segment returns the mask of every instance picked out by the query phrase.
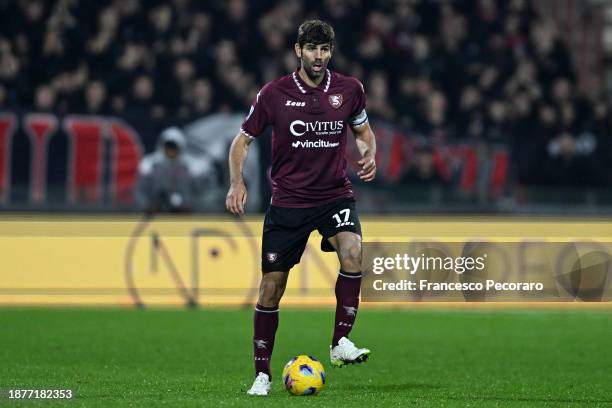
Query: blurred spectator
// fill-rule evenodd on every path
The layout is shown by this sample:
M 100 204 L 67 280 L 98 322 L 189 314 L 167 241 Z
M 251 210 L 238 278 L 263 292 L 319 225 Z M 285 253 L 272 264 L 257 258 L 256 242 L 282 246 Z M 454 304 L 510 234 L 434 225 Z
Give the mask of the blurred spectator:
M 507 106 L 502 100 L 494 100 L 488 105 L 487 114 L 484 125 L 483 137 L 486 141 L 491 142 L 503 143 L 508 141 L 507 112 Z
M 97 114 L 104 113 L 108 110 L 107 95 L 106 85 L 101 81 L 95 80 L 90 82 L 86 85 L 85 92 L 85 108 L 88 113 L 93 114 Z
M 41 85 L 35 90 L 34 101 L 34 109 L 38 111 L 45 112 L 49 112 L 54 108 L 56 99 L 56 95 L 54 91 L 51 87 L 45 85 Z
M 371 75 L 367 82 L 368 112 L 375 114 L 382 118 L 389 120 L 393 120 L 396 114 L 394 109 L 389 100 L 389 94 L 388 96 L 389 89 L 386 75 L 382 71 L 377 71 Z
M 597 179 L 597 175 L 593 173 L 594 169 L 592 158 L 596 145 L 596 141 L 592 135 L 588 133 L 581 134 L 578 138 L 568 132 L 562 132 L 548 143 L 548 158 L 544 163 L 545 180 L 546 184 L 555 185 L 563 185 L 578 186 L 593 185 Z
M 160 212 L 190 212 L 198 207 L 205 185 L 206 178 L 197 160 L 191 157 L 185 152 L 186 142 L 184 135 L 178 128 L 172 127 L 164 130 L 160 137 L 157 150 L 143 158 L 139 166 L 136 194 L 136 202 L 142 210 L 153 213 Z
M 432 149 L 428 147 L 421 147 L 415 151 L 409 167 L 400 180 L 400 184 L 404 185 L 447 185 L 449 181 L 439 170 L 434 163 L 434 158 Z

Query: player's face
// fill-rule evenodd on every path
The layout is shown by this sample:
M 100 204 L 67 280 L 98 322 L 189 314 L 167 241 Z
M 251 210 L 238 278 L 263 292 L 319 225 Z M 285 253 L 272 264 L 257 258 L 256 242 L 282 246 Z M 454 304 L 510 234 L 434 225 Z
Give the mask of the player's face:
M 297 43 L 295 47 L 296 54 L 301 61 L 301 66 L 310 79 L 317 79 L 323 76 L 331 57 L 333 48 L 330 43 L 316 45 L 311 43 L 306 43 L 301 49 Z

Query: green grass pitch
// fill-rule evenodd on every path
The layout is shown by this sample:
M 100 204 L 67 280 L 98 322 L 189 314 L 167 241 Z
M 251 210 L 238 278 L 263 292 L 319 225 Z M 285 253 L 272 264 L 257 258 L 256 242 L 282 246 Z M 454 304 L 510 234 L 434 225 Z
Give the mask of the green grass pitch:
M 19 388 L 69 388 L 75 390 L 76 398 L 69 402 L 47 402 L 28 406 L 146 407 L 165 406 L 189 407 L 236 406 L 382 407 L 387 406 L 459 407 L 612 406 L 612 314 L 610 310 L 522 310 L 361 309 L 352 337 L 358 345 L 372 348 L 372 358 L 365 364 L 332 370 L 327 357 L 333 319 L 333 310 L 314 310 L 282 309 L 273 360 L 274 379 L 272 395 L 263 400 L 244 394 L 253 377 L 251 355 L 252 311 L 212 309 L 188 310 L 47 309 L 0 309 L 0 389 Z M 326 388 L 317 397 L 292 397 L 284 390 L 279 377 L 283 364 L 296 354 L 308 354 L 319 357 L 326 368 L 328 380 Z M 3 399 L 0 407 L 16 405 Z

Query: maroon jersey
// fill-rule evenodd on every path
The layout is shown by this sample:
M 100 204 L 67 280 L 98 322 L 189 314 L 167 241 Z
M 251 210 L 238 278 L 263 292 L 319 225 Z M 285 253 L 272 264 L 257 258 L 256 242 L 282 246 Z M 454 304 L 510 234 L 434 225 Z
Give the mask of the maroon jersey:
M 357 127 L 366 125 L 365 96 L 362 84 L 354 78 L 327 71 L 321 83 L 315 88 L 310 87 L 299 77 L 299 69 L 291 74 L 268 83 L 262 88 L 240 130 L 249 137 L 254 138 L 261 134 L 267 125 L 272 125 L 272 205 L 297 208 L 312 207 L 326 204 L 340 198 L 353 197 L 353 190 L 346 173 L 347 164 L 345 154 L 349 126 Z

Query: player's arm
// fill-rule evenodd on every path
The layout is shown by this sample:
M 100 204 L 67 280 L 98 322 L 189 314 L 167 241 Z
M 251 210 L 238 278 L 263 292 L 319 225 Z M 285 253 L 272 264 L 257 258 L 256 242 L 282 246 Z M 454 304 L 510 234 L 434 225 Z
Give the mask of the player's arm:
M 244 183 L 243 172 L 244 164 L 247 157 L 248 149 L 253 139 L 247 136 L 241 130 L 237 135 L 232 142 L 229 153 L 230 186 L 226 198 L 226 207 L 232 214 L 244 214 L 244 210 L 247 197 L 247 191 Z
M 376 145 L 375 136 L 368 122 L 366 122 L 358 126 L 351 126 L 355 138 L 358 149 L 362 157 L 358 162 L 361 167 L 357 174 L 362 180 L 368 182 L 374 180 L 376 173 L 376 164 L 375 160 L 376 150 Z
M 226 207 L 232 214 L 244 214 L 247 197 L 247 191 L 244 183 L 243 172 L 244 164 L 246 160 L 249 146 L 252 142 L 254 138 L 261 134 L 268 125 L 272 123 L 272 118 L 269 107 L 271 87 L 268 84 L 258 93 L 252 106 L 241 127 L 240 131 L 234 139 L 231 145 L 229 155 L 230 187 L 226 199 Z

